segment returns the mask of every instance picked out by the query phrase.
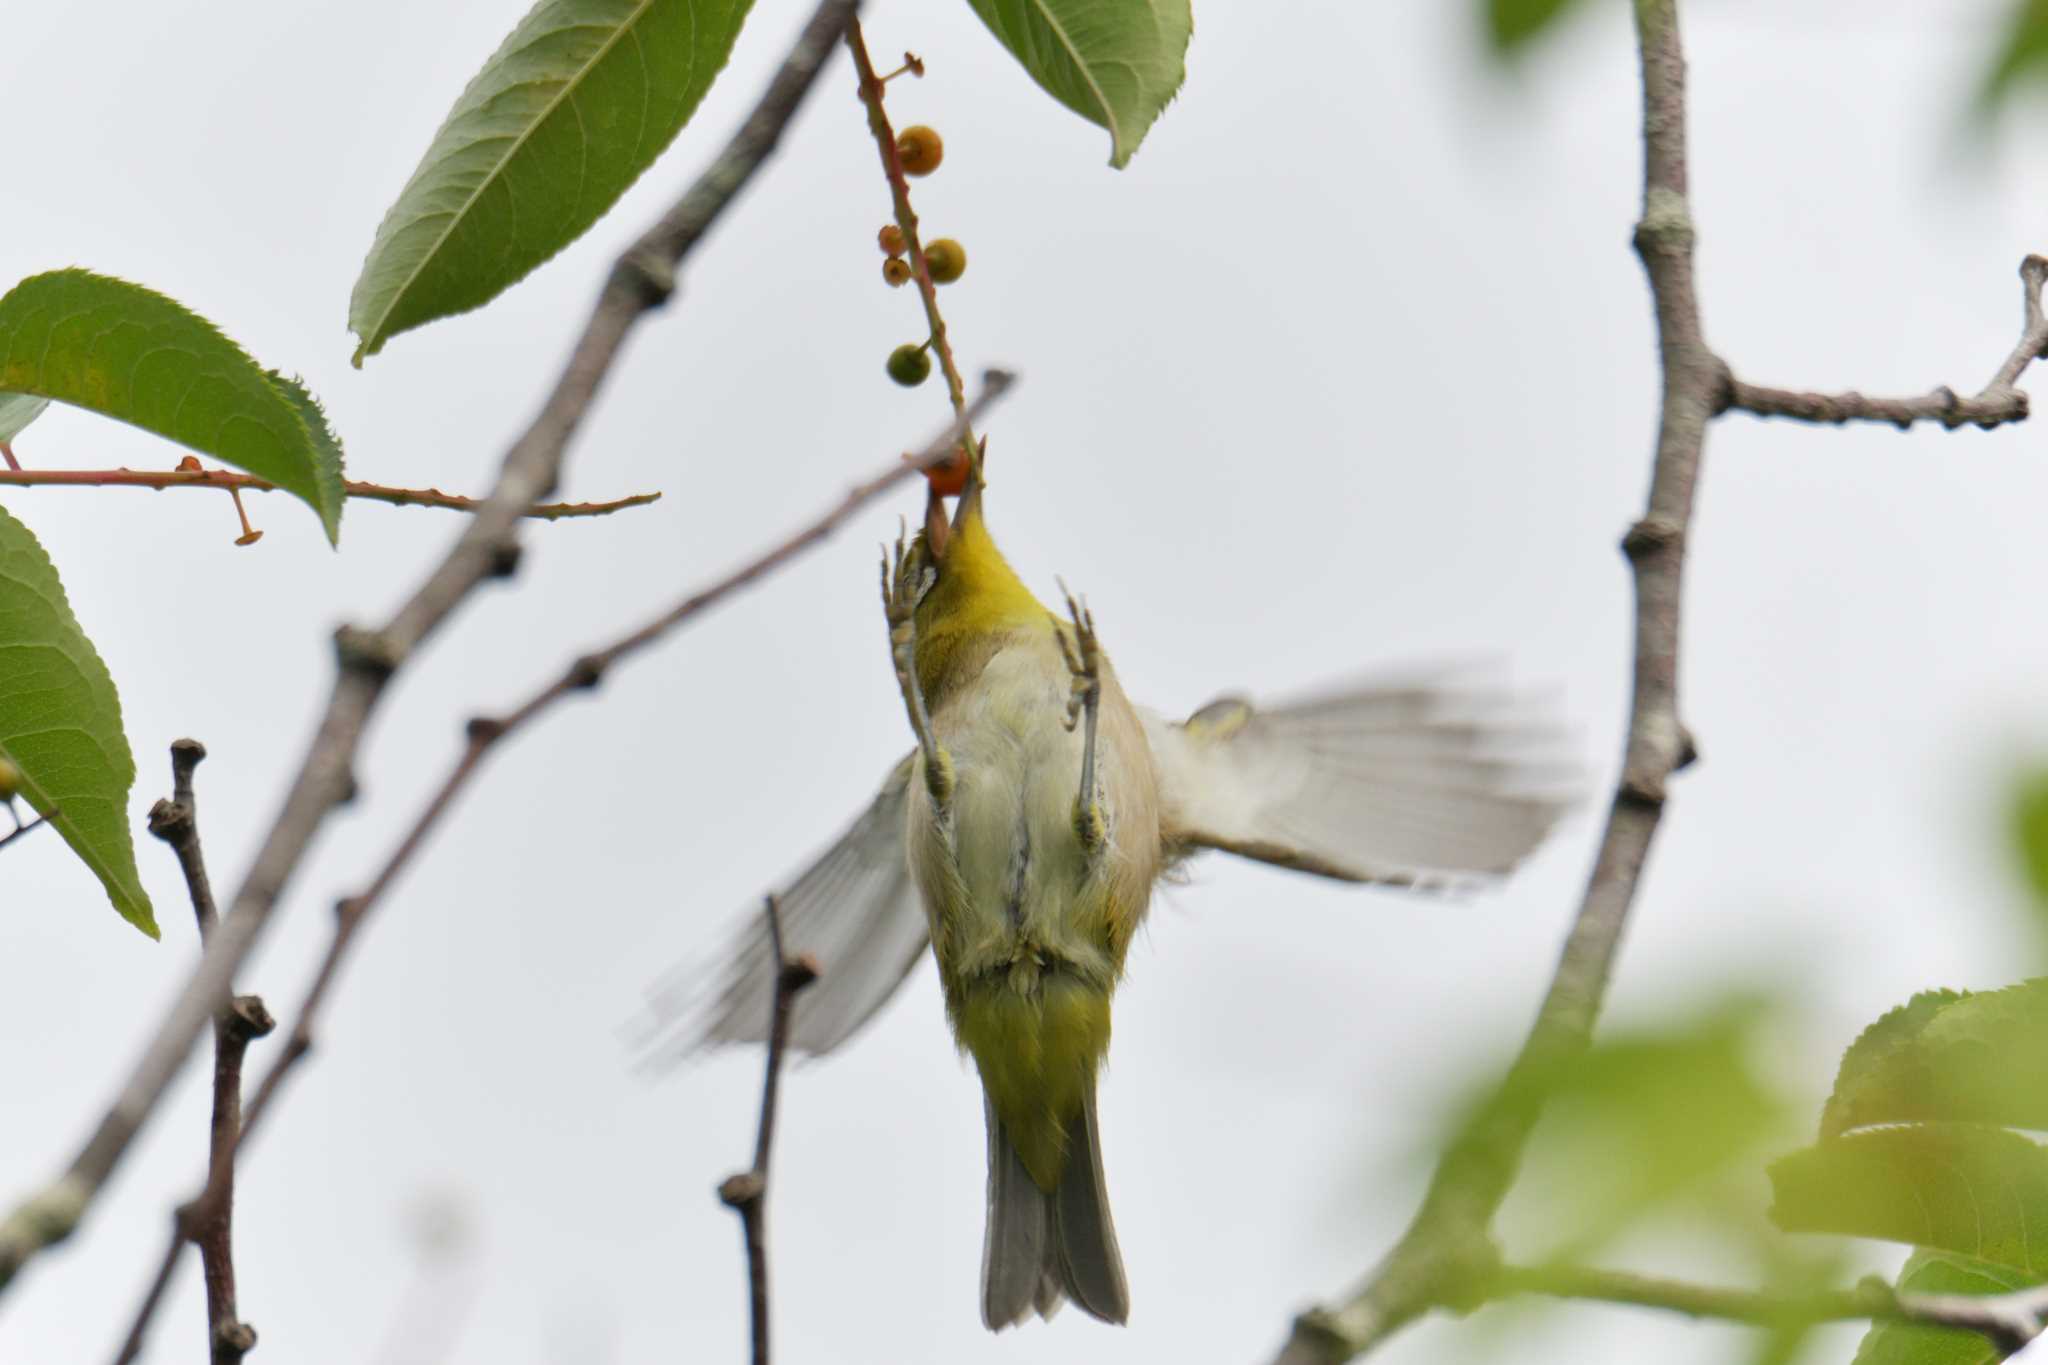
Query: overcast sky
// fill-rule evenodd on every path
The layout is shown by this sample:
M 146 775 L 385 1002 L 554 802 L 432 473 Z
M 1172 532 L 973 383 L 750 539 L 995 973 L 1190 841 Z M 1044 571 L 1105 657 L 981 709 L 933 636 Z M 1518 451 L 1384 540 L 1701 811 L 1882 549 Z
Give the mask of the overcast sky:
M 896 117 L 937 125 L 949 154 L 916 203 L 973 261 L 944 303 L 964 364 L 1012 366 L 1023 381 L 991 428 L 991 525 L 1030 584 L 1085 589 L 1128 689 L 1173 712 L 1232 688 L 1280 696 L 1371 666 L 1479 653 L 1558 693 L 1602 785 L 1610 780 L 1625 704 L 1629 593 L 1617 538 L 1641 506 L 1656 398 L 1647 296 L 1627 239 L 1639 194 L 1635 74 L 1625 6 L 1597 0 L 1509 80 L 1487 69 L 1465 4 L 1209 3 L 1199 10 L 1186 87 L 1125 173 L 1106 170 L 1108 139 L 1033 88 L 962 4 L 873 4 L 871 46 L 921 52 L 931 74 L 891 95 Z M 747 1323 L 738 1233 L 711 1191 L 751 1150 L 760 1058 L 736 1051 L 652 1083 L 631 1074 L 620 1033 L 657 970 L 701 952 L 863 804 L 907 739 L 875 599 L 874 544 L 919 503 L 910 491 L 507 747 L 371 926 L 310 1060 L 244 1164 L 237 1228 L 243 1309 L 274 1361 L 619 1362 L 741 1359 Z M 1135 1305 L 1122 1331 L 1073 1314 L 990 1339 L 977 1320 L 984 1153 L 976 1080 L 952 1049 L 929 968 L 841 1056 L 790 1075 L 771 1203 L 778 1345 L 784 1361 L 1251 1361 L 1271 1352 L 1293 1312 L 1354 1282 L 1406 1221 L 1423 1175 L 1411 1159 L 1450 1097 L 1517 1046 L 1577 898 L 1597 831 L 1598 800 L 1507 888 L 1460 903 L 1409 899 L 1217 860 L 1161 900 L 1132 954 L 1101 1104 L 1105 1161 Z M 1832 431 L 1728 419 L 1711 433 L 1691 562 L 1683 696 L 1706 761 L 1679 781 L 1622 959 L 1610 1019 L 1651 1024 L 1742 984 L 1796 987 L 1806 1010 L 1783 1059 L 1816 1115 L 1832 1059 L 1862 1025 L 1919 987 L 2002 985 L 2034 962 L 1995 835 L 1995 785 L 2015 755 L 2048 750 L 2044 432 Z M 752 100 L 809 6 L 762 0 L 726 74 L 671 152 L 593 233 L 482 313 L 406 335 L 354 373 L 346 296 L 375 227 L 458 91 L 523 10 L 521 4 L 166 3 L 6 7 L 0 113 L 10 138 L 0 281 L 74 264 L 146 283 L 214 319 L 264 364 L 300 372 L 326 404 L 356 477 L 478 491 L 558 366 L 612 255 L 684 186 Z M 331 825 L 242 983 L 288 1016 L 328 935 L 332 900 L 360 887 L 458 748 L 463 717 L 512 703 L 578 654 L 781 534 L 944 419 L 940 389 L 891 386 L 882 359 L 921 331 L 913 296 L 883 288 L 873 238 L 888 201 L 842 56 L 769 168 L 688 267 L 677 303 L 638 333 L 569 461 L 570 498 L 662 489 L 661 504 L 607 521 L 533 527 L 518 582 L 483 593 L 391 691 L 360 764 L 364 799 Z M 1747 379 L 1881 392 L 1980 386 L 2017 336 L 2019 258 L 2048 246 L 2048 106 L 2024 106 L 1970 159 L 1952 135 L 2000 5 L 1728 0 L 1687 6 L 1701 282 L 1708 338 Z M 451 514 L 351 504 L 337 554 L 299 503 L 253 498 L 262 544 L 237 550 L 231 507 L 215 494 L 31 489 L 0 499 L 41 537 L 117 681 L 140 767 L 134 815 L 168 789 L 167 742 L 202 739 L 201 820 L 218 885 L 237 885 L 326 695 L 332 626 L 381 618 L 460 528 Z M 143 941 L 53 837 L 6 850 L 0 983 L 1 1198 L 65 1162 L 194 958 L 174 860 L 146 837 L 137 852 L 166 937 Z M 0 1306 L 0 1361 L 38 1364 L 109 1356 L 203 1156 L 206 1089 L 193 1066 L 73 1245 L 42 1259 Z M 1593 1307 L 1536 1320 L 1517 1359 L 1739 1359 L 1741 1332 Z M 18 443 L 30 465 L 169 467 L 182 452 L 109 422 L 55 409 Z M 194 1359 L 203 1327 L 197 1264 L 186 1264 L 152 1358 Z M 1384 1359 L 1440 1362 L 1478 1349 L 1469 1324 L 1416 1327 Z M 428 1258 L 420 1228 L 454 1223 L 456 1250 Z

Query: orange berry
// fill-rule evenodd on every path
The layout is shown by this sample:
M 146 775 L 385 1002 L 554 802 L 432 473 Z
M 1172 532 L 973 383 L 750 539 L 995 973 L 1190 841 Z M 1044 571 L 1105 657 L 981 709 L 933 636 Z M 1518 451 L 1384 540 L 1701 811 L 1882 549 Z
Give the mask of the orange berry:
M 927 468 L 926 475 L 932 493 L 941 496 L 956 496 L 964 492 L 969 466 L 969 461 L 963 451 L 956 451 L 945 459 Z
M 912 269 L 907 261 L 899 257 L 891 257 L 885 261 L 883 268 L 883 278 L 892 287 L 900 287 L 912 278 Z
M 948 284 L 958 280 L 964 272 L 967 263 L 965 250 L 955 239 L 941 238 L 929 244 L 925 249 L 925 261 L 931 277 L 935 283 Z
M 940 166 L 944 153 L 943 141 L 935 130 L 925 125 L 915 125 L 904 130 L 897 138 L 897 148 L 903 169 L 908 175 L 921 177 L 930 174 Z
M 903 255 L 906 249 L 906 242 L 900 227 L 892 223 L 881 228 L 878 234 L 878 244 L 885 255 L 892 257 Z

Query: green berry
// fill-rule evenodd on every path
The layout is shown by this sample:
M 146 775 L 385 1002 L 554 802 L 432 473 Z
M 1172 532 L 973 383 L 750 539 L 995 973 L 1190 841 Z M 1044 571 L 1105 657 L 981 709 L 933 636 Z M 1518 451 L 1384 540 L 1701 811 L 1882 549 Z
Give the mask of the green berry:
M 906 129 L 897 138 L 897 148 L 900 161 L 906 174 L 921 177 L 931 174 L 942 163 L 944 152 L 943 142 L 936 130 L 924 125 L 915 125 Z
M 929 244 L 925 249 L 925 260 L 932 279 L 935 283 L 949 284 L 959 279 L 964 272 L 967 263 L 965 250 L 955 239 L 941 238 Z
M 887 369 L 889 376 L 900 385 L 910 388 L 919 385 L 927 379 L 931 370 L 931 361 L 924 345 L 913 343 L 907 343 L 894 349 L 888 358 Z

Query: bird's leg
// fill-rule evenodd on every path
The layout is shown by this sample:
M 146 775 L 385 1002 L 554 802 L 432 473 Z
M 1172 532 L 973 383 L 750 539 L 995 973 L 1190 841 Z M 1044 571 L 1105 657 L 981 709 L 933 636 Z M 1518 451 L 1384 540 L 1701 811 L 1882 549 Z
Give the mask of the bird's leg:
M 1063 581 L 1060 585 L 1072 625 L 1072 640 L 1056 617 L 1053 624 L 1071 679 L 1064 725 L 1071 732 L 1078 721 L 1084 721 L 1082 771 L 1073 816 L 1074 829 L 1085 850 L 1092 853 L 1106 842 L 1106 824 L 1098 798 L 1095 767 L 1101 682 L 1100 671 L 1101 655 L 1091 612 L 1068 591 Z
M 892 659 L 912 728 L 924 759 L 925 781 L 934 805 L 944 814 L 954 788 L 954 774 L 950 758 L 936 742 L 915 666 L 915 610 L 936 582 L 936 570 L 928 564 L 916 543 L 907 543 L 901 530 L 892 554 L 885 544 L 881 558 L 881 591 L 888 623 Z

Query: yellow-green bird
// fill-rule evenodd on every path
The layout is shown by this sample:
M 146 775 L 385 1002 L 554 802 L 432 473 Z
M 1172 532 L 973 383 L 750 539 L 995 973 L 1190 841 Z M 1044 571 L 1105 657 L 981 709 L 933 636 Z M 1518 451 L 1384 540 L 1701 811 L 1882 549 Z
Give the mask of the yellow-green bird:
M 793 1005 L 789 1045 L 817 1055 L 837 1047 L 882 1005 L 931 947 L 956 1041 L 974 1060 L 984 1089 L 989 1169 L 981 1312 L 992 1331 L 1056 1310 L 1065 1298 L 1104 1322 L 1124 1323 L 1131 1301 L 1108 1203 L 1096 1118 L 1095 1078 L 1111 1043 L 1110 1002 L 1159 878 L 1205 848 L 1349 881 L 1417 886 L 1458 884 L 1505 873 L 1541 842 L 1568 804 L 1571 782 L 1554 727 L 1534 722 L 1509 698 L 1427 681 L 1354 688 L 1270 711 L 1227 697 L 1174 724 L 1132 705 L 1098 644 L 1089 612 L 1068 597 L 1064 618 L 1048 610 L 1019 579 L 989 536 L 978 459 L 949 523 L 935 495 L 922 533 L 883 555 L 882 588 L 893 658 L 918 747 L 895 767 L 869 809 L 778 898 L 785 951 L 815 956 L 823 974 Z M 765 928 L 757 920 L 738 942 L 717 998 L 688 1030 L 684 1046 L 765 1038 L 774 973 Z

